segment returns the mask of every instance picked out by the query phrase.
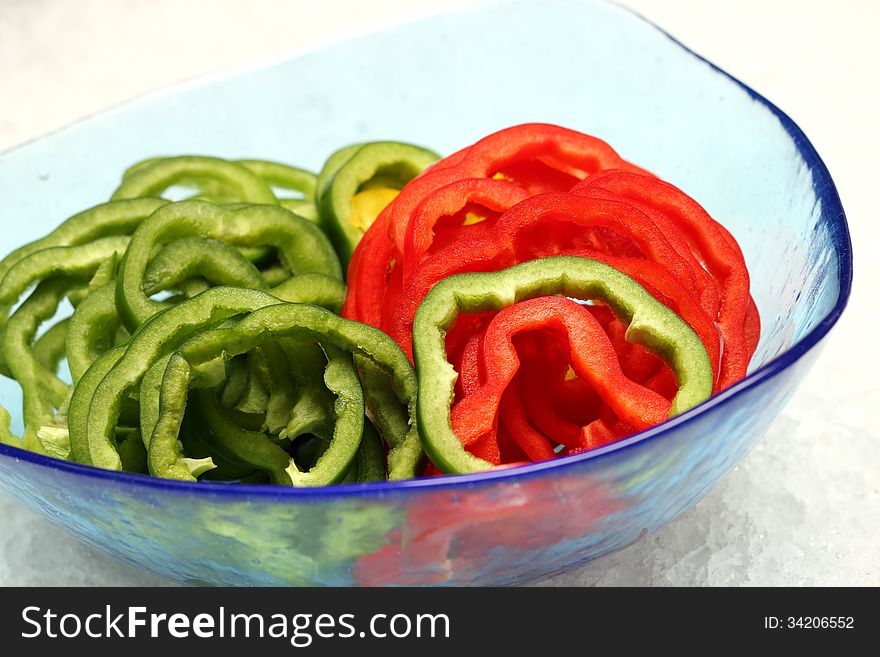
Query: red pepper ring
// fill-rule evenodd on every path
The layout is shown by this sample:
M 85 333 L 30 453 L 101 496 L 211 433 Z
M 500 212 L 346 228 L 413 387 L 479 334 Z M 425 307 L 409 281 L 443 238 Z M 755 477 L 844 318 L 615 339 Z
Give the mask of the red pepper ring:
M 377 256 L 372 256 L 368 265 L 357 270 L 349 269 L 349 284 L 366 285 L 371 295 L 368 302 L 363 303 L 364 309 L 355 312 L 352 304 L 348 304 L 346 317 L 379 326 L 383 299 L 388 296 L 384 290 L 390 265 L 406 262 L 406 238 L 411 217 L 417 206 L 435 189 L 468 178 L 490 178 L 506 167 L 528 159 L 541 159 L 578 177 L 586 176 L 606 168 L 620 169 L 650 175 L 647 171 L 625 161 L 606 143 L 594 137 L 556 126 L 545 124 L 524 124 L 500 131 L 435 163 L 419 176 L 409 182 L 389 206 L 385 221 L 374 221 L 361 243 L 381 242 L 383 257 L 387 251 L 387 261 L 376 262 Z M 375 234 L 381 231 L 386 232 L 386 237 L 391 240 L 391 248 Z
M 707 350 L 712 366 L 716 386 L 713 386 L 713 392 L 717 391 L 717 382 L 720 373 L 721 345 L 718 328 L 712 319 L 695 300 L 688 289 L 677 280 L 668 270 L 654 262 L 642 259 L 610 256 L 604 253 L 590 250 L 582 250 L 565 255 L 575 255 L 596 259 L 621 271 L 634 279 L 660 301 L 675 312 L 697 333 Z
M 460 164 L 441 168 L 436 166 L 424 172 L 418 177 L 410 181 L 388 207 L 390 211 L 387 227 L 388 235 L 394 250 L 394 256 L 401 257 L 405 254 L 407 234 L 411 216 L 421 202 L 437 189 L 464 179 L 485 176 L 470 175 L 462 169 Z M 444 162 L 440 160 L 437 164 Z
M 564 449 L 561 455 L 571 455 L 598 448 L 611 443 L 633 432 L 633 428 L 618 420 L 609 422 L 607 419 L 599 418 L 584 427 L 582 434 L 582 442 L 578 447 Z
M 478 437 L 469 445 L 469 451 L 473 456 L 491 464 L 496 465 L 501 464 L 501 446 L 498 441 L 497 436 L 491 433 L 488 433 Z
M 437 187 L 466 178 L 491 178 L 497 174 L 504 175 L 504 169 L 529 160 L 542 160 L 549 168 L 568 174 L 576 181 L 604 169 L 622 169 L 649 175 L 646 171 L 625 161 L 604 141 L 582 133 L 550 124 L 531 123 L 514 126 L 489 135 L 469 147 L 463 155 L 456 154 L 457 164 L 448 167 L 442 159 L 430 169 L 408 184 L 394 201 L 389 230 L 389 234 L 395 247 L 395 256 L 400 257 L 404 254 L 407 228 L 413 212 L 426 196 Z M 527 182 L 514 180 L 534 194 L 545 191 L 568 191 L 559 187 L 531 189 Z
M 353 282 L 361 280 L 358 273 L 363 255 L 365 245 L 364 244 L 365 235 L 352 255 L 347 268 L 345 280 L 347 281 L 346 293 L 340 313 L 344 317 L 357 320 L 359 316 L 358 309 L 359 301 L 362 299 L 360 294 L 353 293 Z
M 400 294 L 390 294 L 379 326 L 398 342 L 407 354 L 411 353 L 413 319 L 419 304 L 436 282 L 453 274 L 496 270 L 522 261 L 562 253 L 577 253 L 593 245 L 554 242 L 552 229 L 546 227 L 540 240 L 531 242 L 531 252 L 517 254 L 517 240 L 524 228 L 543 229 L 545 224 L 568 223 L 582 233 L 584 228 L 599 227 L 616 231 L 636 244 L 646 258 L 664 266 L 685 285 L 693 285 L 693 273 L 690 267 L 672 247 L 656 226 L 645 214 L 625 203 L 562 193 L 553 193 L 528 198 L 509 209 L 497 221 L 491 235 L 469 238 L 464 236 L 426 259 L 416 268 Z
M 553 336 L 544 332 L 520 335 L 516 345 L 521 362 L 520 379 L 520 396 L 530 421 L 538 431 L 569 447 L 576 447 L 582 445 L 582 428 L 598 418 L 601 400 L 588 383 L 576 377 L 569 376 L 573 371 L 569 366 L 570 357 L 558 340 L 552 340 Z
M 400 193 L 383 211 L 370 227 L 353 253 L 352 259 L 364 260 L 364 264 L 355 269 L 349 267 L 348 283 L 357 287 L 351 294 L 359 297 L 356 309 L 354 303 L 348 304 L 343 308 L 343 316 L 370 324 L 377 327 L 383 326 L 382 311 L 387 296 L 391 306 L 401 287 L 396 284 L 393 290 L 388 290 L 390 269 L 398 259 L 405 263 L 406 237 L 409 230 L 410 217 L 421 202 L 435 190 L 464 179 L 476 177 L 465 174 L 457 165 L 446 165 L 446 160 L 442 159 L 406 185 Z M 456 159 L 465 157 L 468 149 L 455 153 Z M 366 256 L 370 244 L 374 245 Z
M 556 455 L 553 446 L 549 439 L 535 428 L 530 421 L 522 402 L 520 389 L 521 377 L 516 375 L 508 386 L 500 400 L 499 417 L 515 442 L 531 462 L 553 459 Z M 515 308 L 522 304 L 510 307 Z
M 541 392 L 532 385 L 538 372 L 531 373 L 525 366 L 524 355 L 520 349 L 521 368 L 502 398 L 500 413 L 501 421 L 523 452 L 532 461 L 544 460 L 557 456 L 553 444 L 558 442 L 566 447 L 560 453 L 568 454 L 598 448 L 633 430 L 629 426 L 627 432 L 614 432 L 598 414 L 598 408 L 592 419 L 584 420 L 578 425 L 570 424 L 552 413 L 548 413 L 550 399 L 540 399 Z M 579 384 L 579 399 L 566 400 L 569 405 L 590 406 L 599 399 L 588 385 L 580 379 L 573 379 L 565 384 Z M 542 426 L 541 420 L 549 422 L 549 431 Z M 499 425 L 499 444 L 503 443 Z M 566 440 L 560 440 L 561 433 L 566 434 Z M 614 424 L 626 427 L 619 421 Z
M 456 385 L 461 394 L 456 397 L 464 397 L 479 389 L 484 383 L 485 378 L 481 370 L 481 353 L 483 331 L 474 331 L 463 347 L 456 370 L 458 374 Z
M 520 403 L 534 428 L 545 436 L 552 436 L 555 441 L 574 448 L 584 445 L 583 428 L 598 417 L 600 399 L 587 383 L 578 378 L 568 379 L 569 357 L 551 335 L 541 332 L 518 335 L 516 345 L 521 364 L 519 379 L 519 394 L 512 396 L 511 403 Z M 485 383 L 485 374 L 481 372 L 481 352 L 483 329 L 471 331 L 469 339 L 456 358 L 450 353 L 451 362 L 455 362 L 458 377 L 456 381 L 456 401 L 476 390 Z M 462 323 L 462 319 L 471 316 L 463 315 L 455 325 L 455 331 Z M 499 425 L 499 445 L 502 444 Z
M 625 323 L 617 319 L 608 307 L 592 304 L 587 307 L 593 316 L 599 321 L 609 338 L 614 348 L 624 374 L 630 379 L 643 385 L 663 362 L 654 354 L 640 345 L 627 342 L 625 336 L 627 327 Z
M 381 320 L 381 312 L 389 271 L 393 264 L 391 256 L 392 246 L 385 229 L 390 212 L 390 204 L 380 214 L 364 235 L 355 250 L 349 263 L 347 279 L 348 291 L 341 313 L 343 317 L 379 327 Z
M 493 232 L 515 255 L 518 261 L 582 249 L 596 249 L 593 241 L 580 237 L 589 229 L 599 228 L 612 231 L 632 242 L 644 257 L 662 265 L 687 285 L 695 286 L 695 279 L 692 267 L 675 249 L 663 233 L 649 217 L 629 203 L 566 193 L 548 193 L 529 198 L 513 207 L 500 217 Z M 560 237 L 553 233 L 561 233 L 569 226 L 573 233 Z M 532 233 L 540 235 L 540 239 L 528 240 Z
M 435 228 L 443 217 L 455 215 L 470 205 L 479 205 L 498 215 L 529 196 L 524 189 L 507 181 L 482 178 L 471 178 L 457 181 L 433 191 L 419 204 L 411 216 L 407 229 L 405 255 L 403 263 L 403 280 L 404 284 L 413 270 L 429 251 L 435 239 Z M 469 234 L 474 231 L 474 227 L 460 226 L 461 235 Z M 485 230 L 487 222 L 472 225 L 479 226 L 480 231 Z
M 639 430 L 659 423 L 669 417 L 671 404 L 666 399 L 627 378 L 620 367 L 614 348 L 601 326 L 584 306 L 564 297 L 548 296 L 535 298 L 506 307 L 491 322 L 484 337 L 484 354 L 491 354 L 491 358 L 482 359 L 487 383 L 451 407 L 452 428 L 465 447 L 481 436 L 494 432 L 502 396 L 520 367 L 520 361 L 513 343 L 513 336 L 525 331 L 550 329 L 565 332 L 571 351 L 572 366 L 577 376 L 589 383 L 606 404 L 620 417 Z M 511 432 L 526 430 L 523 422 L 514 426 L 506 425 Z M 529 445 L 536 442 L 532 435 L 522 437 Z
M 572 191 L 578 193 L 593 187 L 599 187 L 624 198 L 651 206 L 671 219 L 688 240 L 696 255 L 704 262 L 707 269 L 718 282 L 722 294 L 718 320 L 724 339 L 724 347 L 719 384 L 720 390 L 745 376 L 760 330 L 759 318 L 749 293 L 749 276 L 741 250 L 732 235 L 706 212 L 704 208 L 677 187 L 658 179 L 622 171 L 606 171 L 578 184 Z M 745 337 L 747 316 L 749 337 Z
M 570 380 L 552 380 L 541 386 L 540 379 L 524 371 L 522 375 L 521 396 L 526 412 L 534 427 L 546 436 L 552 436 L 553 440 L 570 448 L 578 447 L 583 444 L 582 429 L 598 418 L 598 407 L 601 400 L 587 383 L 578 378 Z M 573 414 L 582 415 L 592 414 L 593 418 L 577 419 L 568 416 Z
M 417 408 L 418 426 L 427 456 L 445 473 L 459 473 L 485 470 L 493 464 L 467 452 L 453 427 L 452 410 L 456 372 L 447 359 L 444 336 L 460 314 L 504 309 L 527 300 L 552 294 L 603 301 L 629 325 L 627 337 L 648 347 L 663 358 L 675 372 L 679 388 L 671 404 L 666 399 L 626 379 L 604 332 L 586 308 L 569 300 L 552 298 L 551 304 L 561 303 L 565 320 L 577 313 L 578 322 L 550 318 L 568 331 L 570 344 L 583 345 L 583 349 L 573 349 L 575 371 L 595 388 L 620 419 L 640 427 L 684 411 L 704 401 L 712 392 L 712 368 L 704 346 L 690 327 L 631 278 L 596 260 L 567 256 L 541 258 L 496 272 L 452 276 L 439 281 L 420 304 L 413 327 L 413 348 L 420 389 Z M 455 405 L 475 404 L 467 400 L 483 395 L 483 388 L 498 390 L 498 381 L 509 382 L 519 363 L 514 347 L 494 353 L 489 351 L 493 330 L 499 331 L 498 345 L 505 345 L 500 312 L 491 322 L 484 338 L 484 359 L 487 384 Z M 480 439 L 480 418 L 458 415 L 459 422 L 474 428 L 468 435 Z M 479 405 L 473 414 L 484 415 L 489 406 Z M 591 343 L 602 345 L 599 359 Z M 591 351 L 600 362 L 589 362 Z M 493 429 L 494 417 L 487 428 Z
M 503 423 L 499 423 L 498 432 L 498 436 L 499 454 L 501 462 L 493 467 L 494 470 L 504 469 L 521 465 L 526 465 L 530 463 L 529 458 L 507 430 Z
M 413 274 L 402 293 L 394 298 L 394 303 L 386 305 L 386 314 L 380 325 L 400 346 L 411 358 L 413 347 L 413 321 L 419 306 L 425 296 L 438 281 L 455 274 L 494 271 L 516 264 L 511 255 L 491 236 L 463 237 L 424 261 Z
M 468 171 L 472 166 L 477 176 L 488 177 L 504 173 L 505 168 L 533 159 L 538 160 L 554 169 L 581 180 L 599 171 L 607 169 L 621 169 L 634 171 L 645 174 L 645 170 L 626 162 L 609 144 L 595 137 L 556 125 L 539 123 L 529 123 L 510 127 L 488 135 L 471 146 L 459 166 Z M 531 193 L 549 191 L 567 191 L 567 189 L 537 189 Z
M 747 353 L 753 356 L 760 341 L 761 329 L 761 323 L 759 311 L 753 297 L 749 293 L 743 328 L 744 339 Z M 722 233 L 737 251 L 741 249 L 732 234 L 720 223 L 718 225 Z M 748 275 L 748 270 L 746 267 L 746 272 Z
M 472 178 L 460 180 L 439 188 L 430 193 L 416 209 L 409 224 L 407 235 L 407 252 L 390 273 L 385 282 L 381 326 L 386 327 L 389 318 L 396 310 L 399 295 L 417 266 L 431 250 L 438 250 L 436 240 L 452 231 L 453 243 L 465 236 L 477 237 L 491 231 L 492 225 L 503 212 L 528 196 L 525 190 L 508 182 L 481 178 Z M 443 219 L 461 214 L 471 206 L 480 206 L 494 215 L 484 221 L 474 225 L 438 231 Z M 417 303 L 411 309 L 414 314 Z
M 759 311 L 753 297 L 749 294 L 743 328 L 744 341 L 746 346 L 746 353 L 753 356 L 760 341 L 761 329 L 761 323 Z M 741 249 L 732 235 L 723 225 L 719 223 L 720 232 L 723 234 L 736 250 Z M 745 272 L 748 273 L 747 267 Z
M 750 297 L 749 301 L 749 305 L 746 312 L 744 327 L 743 331 L 748 353 L 754 354 L 759 343 L 761 331 L 761 325 L 759 313 L 754 299 Z
M 721 304 L 718 282 L 710 272 L 706 270 L 695 254 L 685 236 L 675 222 L 663 213 L 644 203 L 624 198 L 597 185 L 587 186 L 580 184 L 573 189 L 572 193 L 608 200 L 624 201 L 632 205 L 649 217 L 660 230 L 678 254 L 689 264 L 694 277 L 694 291 L 701 305 L 709 316 L 713 318 L 717 317 Z

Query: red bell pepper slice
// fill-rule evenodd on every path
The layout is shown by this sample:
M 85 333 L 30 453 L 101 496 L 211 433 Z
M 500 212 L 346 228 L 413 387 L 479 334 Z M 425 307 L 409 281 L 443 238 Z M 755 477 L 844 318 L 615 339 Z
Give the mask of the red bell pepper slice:
M 550 440 L 533 426 L 522 403 L 519 376 L 515 376 L 510 383 L 502 396 L 499 409 L 501 420 L 512 438 L 530 461 L 539 461 L 552 459 L 557 455 Z
M 710 272 L 705 269 L 684 235 L 673 220 L 650 205 L 627 199 L 606 190 L 596 185 L 586 185 L 580 184 L 573 189 L 571 193 L 609 200 L 623 201 L 635 207 L 650 218 L 676 251 L 689 265 L 693 273 L 694 285 L 693 289 L 701 305 L 711 317 L 716 317 L 720 307 L 720 296 L 717 282 Z
M 532 194 L 550 191 L 567 191 L 576 181 L 581 180 L 596 172 L 608 169 L 622 169 L 646 173 L 644 170 L 623 160 L 609 144 L 595 137 L 555 125 L 535 123 L 514 126 L 491 134 L 476 142 L 461 161 L 460 166 L 466 169 L 472 168 L 482 177 L 510 174 L 511 178 L 527 187 Z M 527 173 L 529 164 L 541 163 L 549 170 L 566 176 L 562 178 L 549 174 L 545 168 L 536 167 L 537 179 L 521 178 L 517 180 L 517 173 Z
M 401 193 L 388 207 L 383 221 L 376 220 L 367 232 L 357 250 L 368 251 L 368 245 L 373 245 L 368 257 L 358 256 L 357 260 L 368 260 L 367 264 L 349 269 L 349 283 L 357 286 L 352 295 L 369 297 L 346 304 L 344 316 L 378 326 L 382 324 L 380 308 L 393 306 L 393 299 L 399 294 L 404 282 L 397 271 L 393 280 L 389 280 L 390 271 L 403 264 L 407 279 L 412 265 L 407 257 L 407 239 L 413 214 L 418 206 L 435 190 L 468 178 L 490 179 L 494 176 L 513 178 L 529 192 L 563 191 L 579 180 L 598 171 L 613 168 L 649 175 L 646 171 L 625 161 L 606 143 L 594 137 L 557 126 L 545 124 L 524 124 L 499 131 L 437 162 L 405 186 Z M 380 235 L 383 231 L 390 240 L 391 246 Z
M 531 461 L 528 456 L 507 429 L 503 422 L 498 425 L 498 442 L 501 459 L 501 463 L 497 468 L 512 467 L 527 464 Z
M 464 154 L 456 154 L 455 164 L 450 165 L 442 160 L 407 185 L 394 202 L 390 226 L 390 235 L 398 256 L 405 254 L 405 241 L 408 224 L 414 210 L 429 193 L 440 186 L 466 178 L 491 178 L 509 173 L 514 182 L 525 188 L 532 194 L 548 191 L 566 191 L 575 183 L 593 173 L 606 169 L 622 169 L 647 174 L 644 170 L 623 160 L 606 142 L 591 136 L 554 125 L 534 123 L 514 126 L 489 135 L 469 147 Z
M 349 263 L 347 279 L 348 291 L 341 313 L 343 317 L 379 327 L 381 321 L 382 303 L 384 299 L 390 267 L 392 267 L 392 245 L 387 233 L 383 228 L 387 223 L 390 212 L 387 206 L 367 231 L 356 248 Z
M 652 207 L 670 220 L 687 239 L 694 252 L 718 283 L 721 303 L 718 313 L 718 323 L 724 337 L 724 348 L 718 385 L 723 389 L 745 375 L 760 331 L 757 313 L 752 311 L 753 304 L 749 292 L 749 276 L 742 253 L 732 235 L 716 221 L 694 200 L 674 186 L 655 178 L 622 171 L 605 171 L 597 174 L 577 185 L 572 191 L 576 193 L 596 187 L 606 190 L 626 199 Z M 747 315 L 749 324 L 749 337 L 744 336 Z
M 746 311 L 744 326 L 743 331 L 747 352 L 753 355 L 760 341 L 761 325 L 759 313 L 754 299 L 750 297 L 748 307 Z
M 450 362 L 453 362 L 456 370 L 459 374 L 456 384 L 456 393 L 458 400 L 478 389 L 484 382 L 484 374 L 481 370 L 481 354 L 483 331 L 478 329 L 472 331 L 468 339 L 463 345 L 457 359 L 450 355 Z
M 388 295 L 392 303 L 386 303 L 384 316 L 379 326 L 397 342 L 408 356 L 412 357 L 412 324 L 417 309 L 423 298 L 438 281 L 453 274 L 470 272 L 493 271 L 515 264 L 511 256 L 493 237 L 485 237 L 463 237 L 422 262 L 407 282 L 406 288 L 398 296 Z
M 580 444 L 572 447 L 567 447 L 560 452 L 560 456 L 568 456 L 596 449 L 619 440 L 620 438 L 633 432 L 632 428 L 618 420 L 610 422 L 600 418 L 589 423 L 582 431 Z
M 488 326 L 483 341 L 485 384 L 453 406 L 451 416 L 453 430 L 466 446 L 496 431 L 497 413 L 502 395 L 519 368 L 520 363 L 512 337 L 524 331 L 540 329 L 562 331 L 567 335 L 571 350 L 572 367 L 577 375 L 589 383 L 615 415 L 638 430 L 658 423 L 668 418 L 671 406 L 668 400 L 626 378 L 621 369 L 613 348 L 601 326 L 584 306 L 566 298 L 553 296 L 533 299 L 512 305 L 499 312 Z
M 501 216 L 496 225 L 497 239 L 505 244 L 514 254 L 517 262 L 580 249 L 597 249 L 594 237 L 602 242 L 604 233 L 597 236 L 590 231 L 598 228 L 625 238 L 633 244 L 644 258 L 660 263 L 684 283 L 693 287 L 695 281 L 692 267 L 674 248 L 650 218 L 629 204 L 565 193 L 550 193 L 530 198 L 516 205 Z
M 415 267 L 429 254 L 437 251 L 439 247 L 461 236 L 489 229 L 501 213 L 529 196 L 524 189 L 507 181 L 481 178 L 469 178 L 460 180 L 435 190 L 420 203 L 411 216 L 407 230 L 403 269 L 403 281 L 407 279 Z M 464 226 L 465 214 L 474 206 L 478 206 L 487 217 L 483 222 Z
M 516 346 L 521 361 L 520 396 L 527 414 L 535 428 L 555 441 L 568 446 L 580 445 L 582 428 L 598 416 L 601 400 L 588 383 L 577 377 L 570 377 L 570 356 L 561 343 L 543 332 L 520 334 L 516 339 Z
M 660 231 L 646 215 L 626 204 L 570 194 L 553 194 L 549 193 L 524 200 L 506 211 L 497 221 L 491 236 L 461 238 L 420 263 L 399 295 L 390 295 L 379 326 L 398 342 L 407 354 L 411 355 L 412 323 L 419 303 L 438 280 L 457 273 L 497 270 L 529 259 L 562 253 L 578 253 L 589 247 L 592 253 L 597 245 L 588 238 L 588 229 L 601 228 L 629 239 L 645 257 L 662 265 L 684 285 L 694 285 L 693 270 L 671 246 Z
M 630 379 L 638 383 L 644 383 L 654 372 L 662 361 L 643 346 L 625 341 L 627 325 L 619 320 L 606 306 L 587 306 L 593 315 L 600 322 L 614 347 L 623 372 Z
M 673 275 L 665 268 L 649 260 L 617 257 L 594 251 L 584 251 L 577 254 L 604 262 L 633 278 L 658 300 L 678 314 L 698 335 L 706 348 L 717 380 L 720 369 L 721 347 L 719 330 L 714 321 L 699 304 L 688 289 Z

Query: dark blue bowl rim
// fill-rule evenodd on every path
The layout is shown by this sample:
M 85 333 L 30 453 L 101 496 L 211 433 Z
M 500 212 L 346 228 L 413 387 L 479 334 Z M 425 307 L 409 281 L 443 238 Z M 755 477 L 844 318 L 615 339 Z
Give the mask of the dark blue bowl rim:
M 12 446 L 0 444 L 0 455 L 39 466 L 91 478 L 181 493 L 240 498 L 274 498 L 296 502 L 317 502 L 335 498 L 384 497 L 411 490 L 435 491 L 442 489 L 466 487 L 470 489 L 499 481 L 517 482 L 551 472 L 562 474 L 585 462 L 599 459 L 660 438 L 666 433 L 692 421 L 712 409 L 727 406 L 734 399 L 787 369 L 822 341 L 840 317 L 847 304 L 851 292 L 853 269 L 851 239 L 843 207 L 830 173 L 813 145 L 795 122 L 773 103 L 745 84 L 689 48 L 660 27 L 631 9 L 617 5 L 621 9 L 655 28 L 679 47 L 740 87 L 775 115 L 791 137 L 813 177 L 813 187 L 822 209 L 822 222 L 826 224 L 838 257 L 839 292 L 836 304 L 817 326 L 791 347 L 732 386 L 685 413 L 603 448 L 572 456 L 517 467 L 470 474 L 362 484 L 348 484 L 314 488 L 296 488 L 268 485 L 236 485 L 200 482 L 194 483 L 155 478 L 143 475 L 101 469 L 48 457 Z

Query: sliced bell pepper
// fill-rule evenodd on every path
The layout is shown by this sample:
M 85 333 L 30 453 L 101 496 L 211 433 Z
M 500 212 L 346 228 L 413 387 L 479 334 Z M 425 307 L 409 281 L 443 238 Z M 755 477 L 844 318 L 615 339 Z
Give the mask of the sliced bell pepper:
M 373 222 L 359 248 L 366 251 L 368 243 L 374 247 L 356 271 L 349 270 L 349 282 L 359 287 L 352 292 L 359 300 L 345 305 L 344 316 L 378 326 L 376 306 L 381 307 L 388 276 L 396 265 L 406 264 L 407 239 L 413 214 L 421 203 L 437 189 L 467 179 L 496 179 L 522 188 L 529 194 L 551 191 L 564 191 L 591 173 L 609 168 L 647 173 L 640 168 L 625 161 L 606 143 L 593 137 L 557 126 L 536 123 L 515 126 L 487 136 L 475 144 L 437 162 L 417 178 L 408 183 L 390 205 L 382 220 Z M 360 294 L 361 285 L 369 288 L 369 295 Z M 370 302 L 359 299 L 366 295 Z
M 403 280 L 405 281 L 416 267 L 426 256 L 463 235 L 489 230 L 500 214 L 530 195 L 522 188 L 507 181 L 482 178 L 471 178 L 457 181 L 436 190 L 430 194 L 418 205 L 411 218 L 408 226 L 403 266 Z
M 122 182 L 111 197 L 112 201 L 148 197 L 158 197 L 175 185 L 193 186 L 212 200 L 219 202 L 244 202 L 277 205 L 278 201 L 273 192 L 269 183 L 244 165 L 219 158 L 202 156 L 154 157 L 132 166 L 124 173 Z
M 414 210 L 431 191 L 443 185 L 467 178 L 498 178 L 514 182 L 532 194 L 550 191 L 566 191 L 580 180 L 595 172 L 611 168 L 645 172 L 641 169 L 626 162 L 606 143 L 592 136 L 549 124 L 532 123 L 514 126 L 486 136 L 467 149 L 454 166 L 436 167 L 408 186 L 394 202 L 390 225 L 390 234 L 397 256 L 404 252 L 407 227 Z
M 483 363 L 487 373 L 487 383 L 454 405 L 451 412 L 452 425 L 456 434 L 465 445 L 496 430 L 497 411 L 518 411 L 518 405 L 509 403 L 507 409 L 500 407 L 502 396 L 510 385 L 520 365 L 512 338 L 523 331 L 548 330 L 561 331 L 570 344 L 572 364 L 578 376 L 591 384 L 609 408 L 638 429 L 644 429 L 667 418 L 670 413 L 669 401 L 629 380 L 620 367 L 613 347 L 601 327 L 586 307 L 564 298 L 547 296 L 521 301 L 502 310 L 491 322 L 484 337 L 484 354 L 491 355 Z M 537 441 L 523 414 L 520 422 L 513 424 L 505 422 L 507 428 L 527 454 L 534 459 Z
M 611 192 L 622 198 L 653 209 L 670 224 L 665 233 L 679 232 L 685 237 L 694 253 L 715 280 L 720 294 L 720 304 L 716 319 L 724 338 L 724 354 L 722 358 L 719 385 L 723 389 L 745 375 L 760 332 L 759 319 L 749 292 L 749 276 L 741 250 L 730 233 L 716 221 L 694 200 L 675 186 L 655 178 L 622 171 L 606 171 L 598 174 L 580 183 L 571 192 L 578 193 L 597 188 Z M 749 326 L 747 339 L 745 327 L 748 318 Z
M 377 327 L 381 324 L 383 303 L 388 274 L 394 265 L 392 257 L 393 246 L 387 233 L 381 227 L 387 223 L 391 206 L 387 206 L 379 215 L 371 228 L 366 232 L 352 256 L 347 269 L 347 280 L 349 287 L 342 310 L 342 316 Z
M 599 229 L 618 234 L 633 243 L 645 259 L 658 263 L 686 285 L 694 285 L 693 269 L 675 250 L 646 215 L 623 203 L 569 194 L 549 193 L 527 199 L 512 207 L 499 218 L 491 234 L 483 237 L 460 238 L 421 263 L 409 279 L 400 295 L 389 299 L 380 325 L 409 353 L 412 322 L 418 305 L 434 284 L 446 276 L 459 273 L 494 270 L 536 258 L 586 249 L 597 250 L 590 230 Z
M 424 448 L 433 463 L 445 472 L 470 472 L 487 469 L 492 464 L 467 452 L 454 429 L 450 406 L 454 396 L 455 371 L 446 359 L 444 334 L 454 323 L 460 312 L 501 310 L 530 298 L 559 294 L 585 299 L 597 298 L 608 304 L 629 325 L 628 338 L 643 344 L 662 357 L 676 373 L 680 389 L 671 404 L 659 396 L 626 380 L 619 368 L 613 349 L 601 329 L 586 309 L 569 301 L 569 313 L 582 312 L 581 321 L 565 324 L 585 350 L 572 349 L 572 355 L 581 359 L 578 365 L 596 387 L 605 391 L 604 399 L 641 428 L 693 407 L 708 397 L 712 389 L 712 369 L 706 349 L 690 327 L 625 274 L 594 260 L 574 257 L 550 257 L 527 262 L 498 272 L 452 276 L 439 282 L 424 299 L 417 312 L 413 332 L 413 350 L 419 382 L 418 420 Z M 511 347 L 506 358 L 493 352 L 486 362 L 488 379 L 505 380 L 491 389 L 496 394 L 506 386 L 516 369 L 516 353 Z M 479 438 L 484 436 L 486 409 L 494 406 L 469 402 L 476 409 L 472 415 L 457 414 L 470 425 L 469 436 Z M 587 336 L 608 345 L 595 362 L 589 362 L 590 343 Z M 483 395 L 490 400 L 491 390 Z M 628 398 L 623 391 L 633 391 Z M 487 333 L 498 320 L 497 315 Z
M 353 148 L 344 149 L 344 154 L 331 156 L 332 167 L 325 166 L 319 181 L 322 186 L 318 191 L 318 205 L 322 226 L 327 230 L 344 268 L 348 263 L 351 255 L 363 235 L 386 205 L 397 196 L 397 192 L 439 158 L 433 151 L 413 145 L 397 142 L 384 141 L 364 144 Z
M 167 205 L 157 211 L 139 226 L 132 237 L 117 279 L 116 298 L 117 308 L 125 326 L 130 330 L 134 330 L 164 306 L 150 299 L 144 288 L 144 279 L 150 262 L 159 247 L 174 241 L 191 237 L 209 238 L 237 246 L 275 246 L 284 265 L 293 275 L 308 274 L 322 274 L 341 280 L 341 271 L 338 260 L 328 240 L 315 225 L 278 206 L 252 205 L 233 210 L 202 201 L 187 201 Z

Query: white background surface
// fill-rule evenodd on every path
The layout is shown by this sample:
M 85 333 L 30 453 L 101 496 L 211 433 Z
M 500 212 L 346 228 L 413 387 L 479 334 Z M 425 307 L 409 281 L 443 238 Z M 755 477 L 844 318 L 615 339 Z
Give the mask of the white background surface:
M 580 570 L 544 582 L 552 585 L 880 585 L 880 436 L 877 413 L 880 403 L 876 284 L 880 278 L 878 182 L 880 95 L 876 66 L 879 61 L 880 2 L 873 0 L 798 1 L 794 0 L 699 1 L 625 0 L 620 4 L 631 7 L 771 100 L 801 125 L 832 172 L 850 222 L 855 250 L 856 271 L 853 299 L 811 374 L 767 435 L 737 469 L 692 510 L 637 545 Z M 462 1 L 138 0 L 0 0 L 0 151 L 122 101 L 206 73 L 267 58 L 402 17 L 470 4 Z M 91 549 L 9 499 L 0 497 L 0 585 L 151 585 L 165 582 Z

